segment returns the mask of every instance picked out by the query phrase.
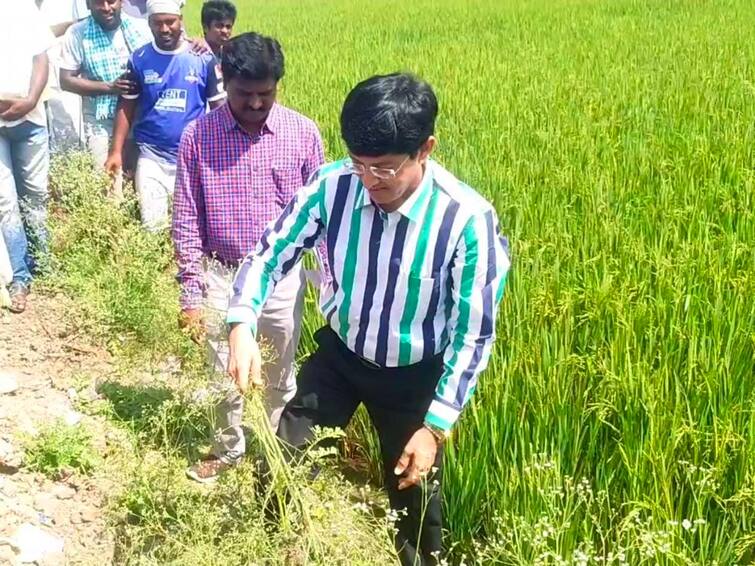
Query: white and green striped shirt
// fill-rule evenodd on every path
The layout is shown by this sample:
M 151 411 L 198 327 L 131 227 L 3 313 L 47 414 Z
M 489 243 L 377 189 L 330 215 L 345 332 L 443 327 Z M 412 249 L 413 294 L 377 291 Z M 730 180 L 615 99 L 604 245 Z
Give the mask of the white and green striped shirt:
M 256 330 L 256 319 L 274 286 L 300 259 L 303 251 L 316 247 L 328 250 L 323 264 L 328 276 L 320 294 L 320 309 L 331 327 L 354 353 L 380 366 L 393 367 L 413 364 L 444 352 L 444 369 L 425 421 L 445 430 L 450 429 L 473 393 L 479 373 L 486 367 L 495 335 L 495 318 L 510 262 L 498 233 L 497 218 L 492 205 L 434 161 L 429 161 L 421 185 L 399 209 L 388 214 L 372 203 L 362 183 L 339 162 L 324 167 L 314 181 L 300 191 L 276 221 L 267 228 L 255 251 L 246 258 L 238 272 L 227 319 L 229 323 L 248 323 Z

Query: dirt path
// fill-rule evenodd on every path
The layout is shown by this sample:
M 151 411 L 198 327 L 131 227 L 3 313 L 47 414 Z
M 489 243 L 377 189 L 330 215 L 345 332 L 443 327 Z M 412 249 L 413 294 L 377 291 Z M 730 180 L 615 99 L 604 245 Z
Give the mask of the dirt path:
M 0 564 L 17 564 L 24 557 L 23 550 L 8 542 L 12 540 L 18 543 L 22 532 L 30 534 L 34 542 L 30 550 L 39 551 L 46 534 L 63 543 L 63 552 L 49 553 L 35 563 L 52 565 L 79 564 L 111 564 L 113 552 L 112 536 L 105 528 L 102 494 L 108 492 L 104 478 L 86 477 L 75 474 L 53 481 L 37 473 L 30 473 L 21 467 L 21 438 L 61 420 L 70 424 L 77 423 L 91 431 L 107 430 L 103 419 L 82 414 L 76 411 L 71 400 L 94 389 L 86 387 L 78 394 L 72 385 L 81 387 L 82 375 L 106 375 L 109 371 L 109 358 L 106 352 L 92 346 L 65 323 L 64 298 L 34 295 L 27 312 L 22 315 L 12 315 L 6 311 L 0 311 L 0 385 L 0 416 Z M 93 439 L 97 452 L 105 450 L 106 436 L 101 434 Z

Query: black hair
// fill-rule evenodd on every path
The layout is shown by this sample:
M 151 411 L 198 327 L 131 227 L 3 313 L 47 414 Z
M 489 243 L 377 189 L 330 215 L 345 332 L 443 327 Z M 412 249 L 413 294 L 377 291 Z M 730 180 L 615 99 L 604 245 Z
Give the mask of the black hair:
M 211 24 L 216 21 L 230 20 L 235 23 L 237 12 L 235 5 L 231 2 L 227 0 L 208 0 L 202 5 L 201 16 L 202 27 L 210 27 Z
M 238 35 L 229 40 L 223 47 L 221 58 L 221 67 L 225 83 L 236 77 L 250 80 L 264 80 L 272 78 L 277 82 L 284 76 L 284 56 L 279 42 L 275 39 L 251 32 Z
M 421 147 L 434 132 L 438 106 L 436 95 L 428 83 L 409 73 L 394 73 L 394 74 L 374 76 L 357 84 L 348 95 L 343 106 L 340 119 L 342 137 L 349 151 L 354 155 L 375 157 L 390 154 L 408 154 L 414 158 Z

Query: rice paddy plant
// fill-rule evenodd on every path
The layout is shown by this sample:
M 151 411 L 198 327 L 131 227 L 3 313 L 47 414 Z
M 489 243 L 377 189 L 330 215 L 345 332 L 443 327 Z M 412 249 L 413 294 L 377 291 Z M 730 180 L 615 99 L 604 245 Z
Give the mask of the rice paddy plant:
M 435 85 L 441 102 L 438 160 L 493 201 L 512 244 L 514 265 L 499 318 L 499 337 L 492 360 L 448 450 L 444 492 L 449 546 L 486 563 L 596 563 L 748 563 L 755 558 L 755 442 L 753 412 L 755 397 L 755 208 L 753 173 L 755 13 L 749 0 L 716 2 L 672 0 L 438 0 L 356 2 L 347 0 L 240 0 L 236 31 L 257 30 L 280 38 L 288 63 L 280 98 L 319 122 L 330 158 L 344 154 L 338 133 L 338 115 L 345 93 L 359 80 L 376 73 L 412 69 Z M 187 24 L 197 30 L 198 1 L 187 12 Z M 552 466 L 547 474 L 530 472 L 543 457 Z M 310 307 L 305 327 L 315 329 L 320 321 Z M 581 484 L 592 493 L 589 503 L 575 491 Z

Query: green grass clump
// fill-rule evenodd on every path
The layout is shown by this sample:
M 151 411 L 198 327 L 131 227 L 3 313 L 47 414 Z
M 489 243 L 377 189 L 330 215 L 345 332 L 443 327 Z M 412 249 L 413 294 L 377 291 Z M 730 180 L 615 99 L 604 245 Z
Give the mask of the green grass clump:
M 53 286 L 63 290 L 77 300 L 80 321 L 92 331 L 98 331 L 112 349 L 126 352 L 139 359 L 159 360 L 168 355 L 179 356 L 186 364 L 198 361 L 197 350 L 186 336 L 175 331 L 179 312 L 172 247 L 168 233 L 155 235 L 145 232 L 135 219 L 139 216 L 132 192 L 121 206 L 116 206 L 105 196 L 108 179 L 94 172 L 91 157 L 85 154 L 73 153 L 53 160 L 51 171 L 52 192 L 58 194 L 51 220 L 53 237 L 52 256 L 52 272 L 46 280 Z
M 73 472 L 83 474 L 89 474 L 95 469 L 98 459 L 91 443 L 91 435 L 80 425 L 70 426 L 62 422 L 57 422 L 40 429 L 37 434 L 23 440 L 24 454 L 24 466 L 31 471 L 39 472 L 51 478 L 58 478 L 61 474 Z
M 184 478 L 185 460 L 168 457 L 164 453 L 153 451 L 145 454 L 130 482 L 121 487 L 112 507 L 125 517 L 118 531 L 118 561 L 132 564 L 196 564 L 200 565 L 231 564 L 345 564 L 363 565 L 395 563 L 387 517 L 377 518 L 367 510 L 367 504 L 354 500 L 349 489 L 335 472 L 328 470 L 314 480 L 307 479 L 304 467 L 290 469 L 299 486 L 288 497 L 297 499 L 297 504 L 273 496 L 271 483 L 262 474 L 251 458 L 227 473 L 212 488 L 198 485 Z

